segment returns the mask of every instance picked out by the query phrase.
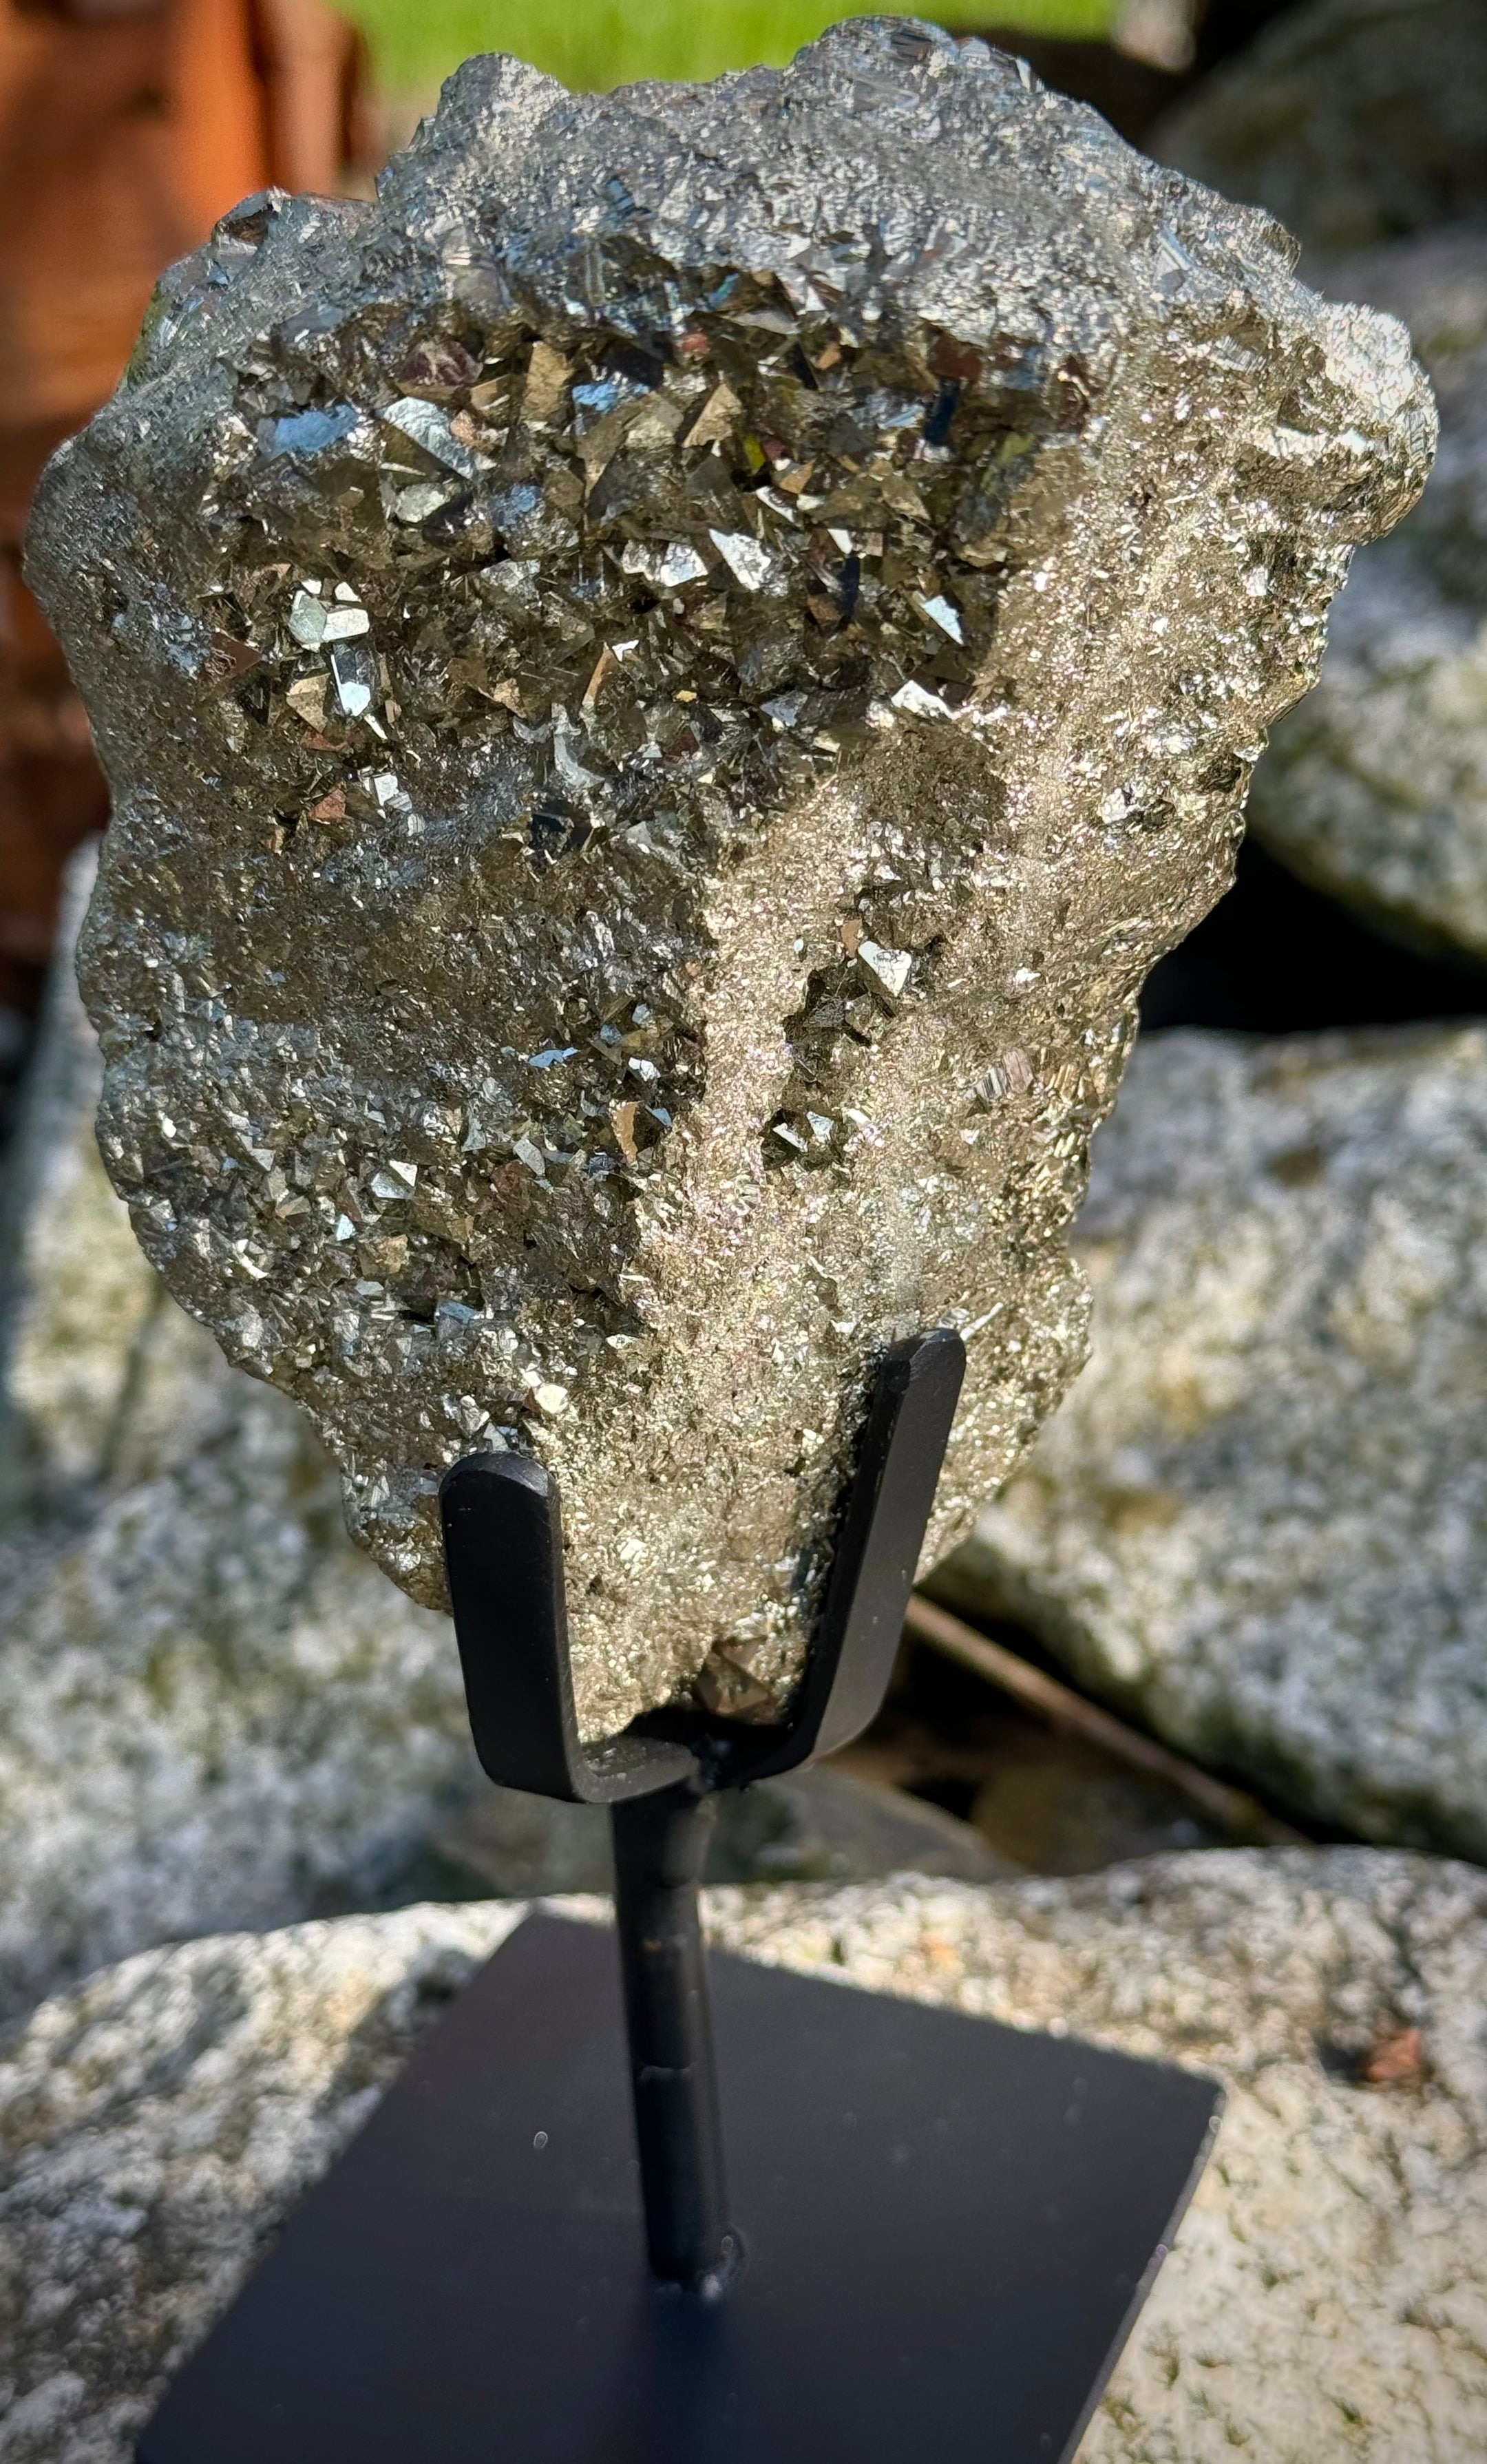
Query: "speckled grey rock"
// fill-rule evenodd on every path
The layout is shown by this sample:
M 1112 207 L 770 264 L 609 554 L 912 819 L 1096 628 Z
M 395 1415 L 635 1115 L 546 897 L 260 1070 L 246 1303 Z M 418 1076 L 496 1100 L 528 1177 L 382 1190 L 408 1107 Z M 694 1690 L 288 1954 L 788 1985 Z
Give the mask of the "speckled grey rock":
M 7 1160 L 4 1192 L 6 1290 L 0 1312 L 0 2008 L 11 2009 L 78 1971 L 161 1939 L 236 1924 L 277 1924 L 376 1889 L 475 1778 L 448 1622 L 405 1600 L 345 1536 L 335 1472 L 293 1404 L 237 1371 L 159 1286 L 104 1176 L 91 1131 L 100 1071 L 96 1044 L 73 987 L 65 935 L 25 1114 Z
M 1487 1860 L 1487 1028 L 1474 1025 L 1265 1042 L 1175 1030 L 1142 1045 L 1097 1152 L 1081 1251 L 1097 1288 L 1094 1358 L 1031 1458 L 941 1577 L 951 1595 L 1009 1608 L 1031 1622 L 1089 1688 L 1131 1708 L 1201 1763 L 1230 1768 L 1299 1813 L 1384 1841 L 1436 1845 Z
M 1082 2464 L 1230 2464 L 1237 2453 L 1276 2464 L 1461 2464 L 1487 2445 L 1482 2286 L 1487 2266 L 1487 1879 L 1464 1868 L 1374 1851 L 1164 1857 L 1082 1880 L 978 1887 L 949 1881 L 712 1895 L 712 1932 L 721 1944 L 833 1977 L 1199 2065 L 1226 2079 L 1231 2099 L 1213 2163 L 1081 2451 Z M 283 2215 L 345 2142 L 439 2004 L 514 1922 L 511 1907 L 422 1908 L 146 1954 L 37 2012 L 0 2066 L 0 2342 L 9 2387 L 0 2447 L 6 2464 L 119 2464 L 162 2382 L 225 2305 Z
M 1487 212 L 1487 12 L 1477 0 L 1311 0 L 1284 10 L 1244 53 L 1215 73 L 1159 122 L 1149 141 L 1155 155 L 1225 192 L 1267 208 L 1321 259 Z
M 1441 447 L 1424 496 L 1393 537 L 1362 549 L 1334 611 L 1321 681 L 1304 704 L 1282 719 L 1254 779 L 1249 816 L 1256 834 L 1298 871 L 1399 936 L 1487 962 L 1487 226 L 1486 222 L 1394 243 L 1326 271 L 1325 287 L 1339 297 L 1362 297 L 1406 320 L 1436 391 L 1441 416 Z
M 107 1164 L 169 1287 L 245 1364 L 305 1404 L 345 1472 L 352 1528 L 414 1597 L 444 1599 L 434 1496 L 440 1467 L 475 1444 L 535 1451 L 562 1484 L 581 1727 L 594 1736 L 699 1681 L 713 1705 L 768 1718 L 799 1668 L 875 1355 L 886 1339 L 947 1321 L 966 1329 L 972 1367 L 929 1545 L 961 1532 L 1079 1365 L 1086 1301 L 1065 1246 L 1090 1130 L 1114 1094 L 1145 971 L 1225 884 L 1249 765 L 1270 720 L 1309 683 L 1348 552 L 1413 499 L 1432 451 L 1433 414 L 1397 327 L 1301 290 L 1277 228 L 1155 167 L 1001 55 L 910 23 L 870 19 L 834 30 L 784 72 L 577 98 L 513 60 L 469 61 L 372 206 L 260 199 L 165 281 L 123 390 L 51 468 L 33 524 L 33 573 L 86 693 L 118 804 L 82 962 L 108 1065 L 100 1132 Z

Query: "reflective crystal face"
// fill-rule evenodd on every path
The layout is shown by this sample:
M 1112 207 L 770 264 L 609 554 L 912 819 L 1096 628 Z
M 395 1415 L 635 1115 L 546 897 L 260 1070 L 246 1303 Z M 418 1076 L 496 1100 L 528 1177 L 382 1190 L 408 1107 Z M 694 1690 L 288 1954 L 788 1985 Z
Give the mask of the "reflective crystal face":
M 537 1452 L 562 1485 L 581 1718 L 592 1735 L 696 1683 L 714 1706 L 770 1717 L 798 1670 L 873 1357 L 887 1339 L 941 1322 L 963 1329 L 972 1369 L 929 1545 L 943 1547 L 1009 1468 L 1082 1358 L 1085 1296 L 1065 1246 L 1092 1130 L 1113 1099 L 1144 972 L 1223 888 L 1262 728 L 1309 680 L 1348 549 L 1410 501 L 1431 451 L 1430 407 L 1399 329 L 1304 293 L 1276 228 L 1154 167 L 1001 55 L 908 24 L 842 27 L 783 73 L 579 99 L 510 60 L 470 61 L 370 207 L 253 200 L 164 283 L 126 386 L 49 475 L 33 564 L 85 689 L 119 800 L 81 966 L 109 1063 L 99 1135 L 148 1253 L 235 1359 L 300 1397 L 341 1460 L 353 1529 L 416 1597 L 443 1598 L 434 1500 L 440 1469 L 471 1446 Z

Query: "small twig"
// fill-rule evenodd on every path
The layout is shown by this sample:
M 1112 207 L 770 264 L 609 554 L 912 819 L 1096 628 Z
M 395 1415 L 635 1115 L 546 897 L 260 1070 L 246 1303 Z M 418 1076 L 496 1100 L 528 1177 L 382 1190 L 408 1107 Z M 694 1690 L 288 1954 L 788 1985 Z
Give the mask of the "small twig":
M 1223 1829 L 1267 1845 L 1310 1846 L 1304 1835 L 1270 1814 L 1256 1798 L 1216 1779 L 1149 1737 L 1141 1733 L 916 1592 L 910 1598 L 905 1620 L 907 1633 L 974 1671 L 1055 1727 L 1161 1781 L 1182 1794 Z

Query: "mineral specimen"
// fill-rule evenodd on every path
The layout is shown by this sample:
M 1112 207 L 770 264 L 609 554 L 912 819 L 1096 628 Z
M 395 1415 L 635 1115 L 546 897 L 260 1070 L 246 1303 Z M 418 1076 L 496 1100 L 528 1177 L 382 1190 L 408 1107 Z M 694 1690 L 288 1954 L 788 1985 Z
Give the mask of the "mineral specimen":
M 434 1497 L 441 1467 L 470 1447 L 531 1449 L 561 1483 L 580 1718 L 593 1735 L 695 1683 L 712 1705 L 771 1716 L 798 1670 L 873 1357 L 887 1338 L 941 1322 L 963 1329 L 972 1365 L 929 1546 L 961 1533 L 1081 1362 L 1086 1300 L 1065 1245 L 1092 1129 L 1113 1100 L 1144 973 L 1223 889 L 1264 726 L 1309 683 L 1350 549 L 1412 501 L 1433 442 L 1430 401 L 1398 326 L 1302 291 L 1278 227 L 1149 164 L 1009 57 L 908 21 L 838 27 L 786 71 L 579 98 L 509 58 L 469 61 L 370 205 L 258 197 L 164 281 L 120 395 L 52 466 L 33 526 L 34 576 L 86 689 L 118 808 L 80 963 L 108 1063 L 100 1142 L 149 1255 L 235 1359 L 304 1402 L 343 1467 L 352 1529 L 416 1598 L 444 1598 Z

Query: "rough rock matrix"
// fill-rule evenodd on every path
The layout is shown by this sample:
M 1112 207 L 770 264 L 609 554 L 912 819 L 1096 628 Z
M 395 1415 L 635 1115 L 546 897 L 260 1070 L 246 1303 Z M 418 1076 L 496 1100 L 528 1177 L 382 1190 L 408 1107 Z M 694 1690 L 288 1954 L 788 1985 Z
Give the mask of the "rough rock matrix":
M 1487 1861 L 1487 1468 L 1480 1441 L 1487 1373 L 1487 1028 L 1473 1025 L 1263 1042 L 1177 1031 L 1143 1043 L 1096 1154 L 1080 1253 L 1096 1287 L 1094 1358 L 1030 1459 L 942 1576 L 951 1595 L 1011 1609 L 1030 1622 L 1091 1689 L 1128 1705 L 1202 1763 L 1234 1769 L 1306 1816 L 1389 1841 L 1444 1847 Z
M 1158 157 L 1221 190 L 1267 209 L 1301 240 L 1308 254 L 1325 258 L 1487 212 L 1487 12 L 1477 0 L 1310 0 L 1310 5 L 1288 8 L 1238 56 L 1164 117 L 1149 141 Z
M 1394 537 L 1363 549 L 1334 610 L 1321 682 L 1301 709 L 1283 719 L 1255 779 L 1249 816 L 1257 834 L 1294 869 L 1401 936 L 1487 960 L 1487 223 L 1398 242 L 1327 271 L 1324 287 L 1335 296 L 1364 297 L 1404 319 L 1432 381 L 1441 414 L 1441 446 L 1423 497 Z
M 1231 2464 L 1236 2453 L 1277 2464 L 1460 2464 L 1487 2445 L 1482 2286 L 1487 2271 L 1487 1878 L 1464 1868 L 1374 1851 L 1222 1853 L 1148 1859 L 1092 1879 L 981 1887 L 937 1882 L 712 1895 L 712 1931 L 721 1944 L 861 1984 L 1198 2065 L 1224 2078 L 1231 2095 L 1214 2157 L 1081 2450 L 1082 2464 Z M 149 1953 L 38 2011 L 0 2063 L 0 2318 L 8 2401 L 0 2444 L 7 2464 L 124 2464 L 131 2438 L 169 2372 L 224 2307 L 281 2218 L 345 2143 L 428 2019 L 515 1920 L 514 1910 L 426 1908 Z
M 839 27 L 785 71 L 578 98 L 511 59 L 471 60 L 383 183 L 378 205 L 256 199 L 165 280 L 123 389 L 50 470 L 33 528 L 34 577 L 84 686 L 118 803 L 81 967 L 106 1056 L 104 1158 L 166 1284 L 240 1362 L 306 1404 L 344 1471 L 352 1529 L 417 1599 L 443 1600 L 434 1498 L 440 1468 L 471 1446 L 532 1449 L 562 1484 L 581 1722 L 596 1734 L 696 1681 L 714 1705 L 769 1715 L 798 1667 L 873 1358 L 886 1339 L 950 1321 L 965 1331 L 972 1370 L 929 1547 L 958 1536 L 1080 1364 L 1086 1301 L 1065 1246 L 1091 1130 L 1113 1099 L 1144 972 L 1222 890 L 1263 729 L 1309 683 L 1351 546 L 1397 518 L 1423 482 L 1434 419 L 1399 328 L 1300 289 L 1282 233 L 1148 163 L 1008 57 L 908 22 Z
M 175 1935 L 287 1922 L 378 1891 L 477 1780 L 448 1624 L 400 1596 L 345 1536 L 335 1470 L 293 1404 L 228 1365 L 215 1343 L 163 1291 L 102 1170 L 92 1130 L 102 1065 L 71 978 L 67 919 L 23 1114 L 0 1181 L 0 2013 L 12 2010 L 90 1968 Z

